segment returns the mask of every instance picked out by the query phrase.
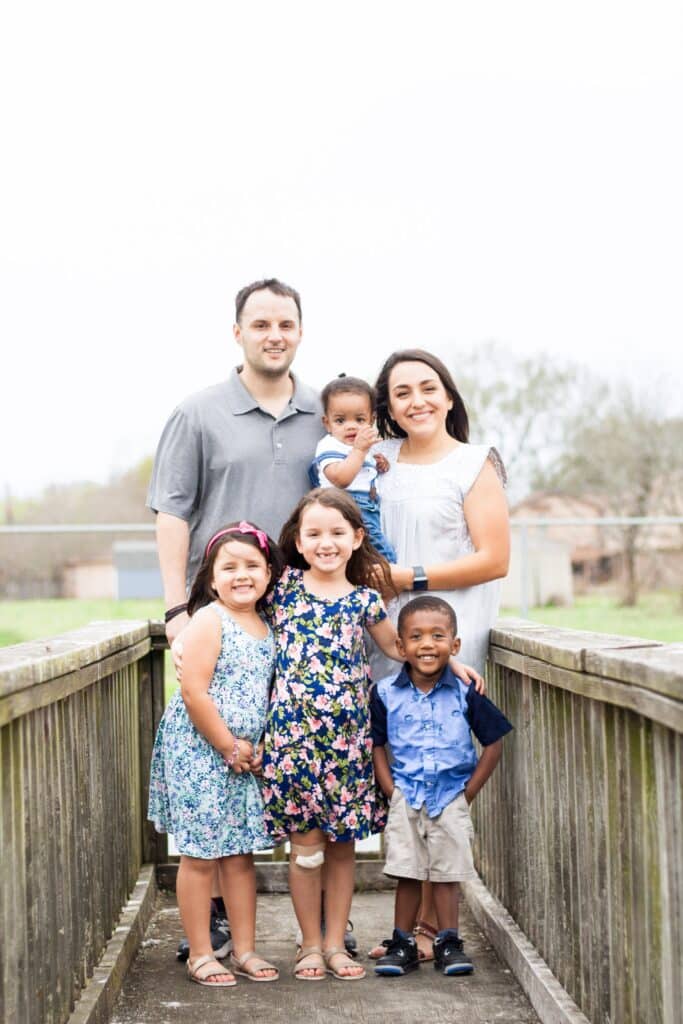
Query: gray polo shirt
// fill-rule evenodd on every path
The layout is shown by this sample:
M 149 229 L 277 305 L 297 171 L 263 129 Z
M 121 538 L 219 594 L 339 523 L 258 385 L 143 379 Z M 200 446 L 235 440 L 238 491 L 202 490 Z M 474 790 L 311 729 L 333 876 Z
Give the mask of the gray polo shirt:
M 264 529 L 276 540 L 284 522 L 298 501 L 311 488 L 306 471 L 322 433 L 320 402 L 315 392 L 295 378 L 292 398 L 277 419 L 261 407 L 244 386 L 236 367 L 227 380 L 188 397 L 172 413 L 163 431 L 156 454 L 146 505 L 154 511 L 169 513 L 188 522 L 190 529 L 190 550 L 187 574 L 188 586 L 199 568 L 206 544 L 215 531 L 230 521 L 248 519 Z

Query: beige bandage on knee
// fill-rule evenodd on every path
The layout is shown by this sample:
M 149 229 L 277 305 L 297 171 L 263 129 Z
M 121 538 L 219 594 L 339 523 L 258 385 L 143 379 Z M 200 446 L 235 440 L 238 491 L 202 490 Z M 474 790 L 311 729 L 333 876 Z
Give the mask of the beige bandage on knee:
M 309 870 L 316 870 L 322 867 L 325 860 L 325 843 L 307 846 L 291 843 L 291 849 L 290 860 L 298 867 Z

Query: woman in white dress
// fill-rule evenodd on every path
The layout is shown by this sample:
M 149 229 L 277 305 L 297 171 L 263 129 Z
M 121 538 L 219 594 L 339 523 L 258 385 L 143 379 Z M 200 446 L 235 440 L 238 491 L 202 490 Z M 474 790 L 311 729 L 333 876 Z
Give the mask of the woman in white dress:
M 483 673 L 491 628 L 498 610 L 500 579 L 507 574 L 509 558 L 509 520 L 504 488 L 507 474 L 495 447 L 468 444 L 468 420 L 464 403 L 447 368 L 437 357 L 420 349 L 394 352 L 385 363 L 376 382 L 377 426 L 384 440 L 372 449 L 388 458 L 389 470 L 378 478 L 383 532 L 397 552 L 397 564 L 391 566 L 392 580 L 400 596 L 388 606 L 389 613 L 395 622 L 400 608 L 419 592 L 433 592 L 448 602 L 457 613 L 461 660 Z M 431 936 L 435 924 L 430 889 L 426 882 L 417 933 L 421 953 L 431 960 Z M 373 679 L 395 672 L 401 667 L 377 654 L 372 657 Z

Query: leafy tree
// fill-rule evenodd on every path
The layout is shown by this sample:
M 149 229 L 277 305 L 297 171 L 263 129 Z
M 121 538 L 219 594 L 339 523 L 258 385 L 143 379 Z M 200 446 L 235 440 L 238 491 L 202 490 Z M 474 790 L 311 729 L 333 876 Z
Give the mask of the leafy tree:
M 447 360 L 453 368 L 456 382 L 466 404 L 470 418 L 472 440 L 476 442 L 490 441 L 501 453 L 508 473 L 510 498 L 514 502 L 539 485 L 565 449 L 571 425 L 596 398 L 602 385 L 584 369 L 570 363 L 563 363 L 543 353 L 530 356 L 520 356 L 495 341 L 488 341 L 458 355 L 457 361 Z
M 667 419 L 661 402 L 621 382 L 590 414 L 575 421 L 569 435 L 567 447 L 546 479 L 547 484 L 567 493 L 593 495 L 602 498 L 609 515 L 639 517 L 675 512 L 667 497 L 673 495 L 670 482 L 683 479 L 683 431 L 680 420 Z M 639 585 L 637 559 L 643 526 L 631 525 L 623 529 L 624 577 L 623 603 L 629 606 L 637 603 Z M 682 500 L 678 488 L 677 501 Z

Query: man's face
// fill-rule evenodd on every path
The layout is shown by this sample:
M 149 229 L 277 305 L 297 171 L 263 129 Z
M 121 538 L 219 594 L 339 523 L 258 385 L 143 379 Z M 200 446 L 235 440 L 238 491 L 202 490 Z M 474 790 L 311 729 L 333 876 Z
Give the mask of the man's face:
M 243 348 L 245 365 L 254 373 L 268 378 L 279 377 L 287 373 L 295 355 L 302 336 L 302 330 L 295 301 L 292 297 L 276 295 L 267 289 L 251 293 L 242 310 L 240 322 L 234 325 L 235 340 Z

